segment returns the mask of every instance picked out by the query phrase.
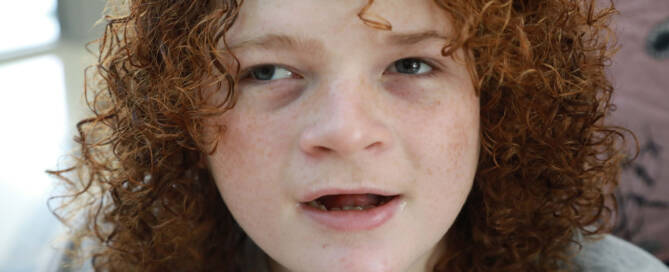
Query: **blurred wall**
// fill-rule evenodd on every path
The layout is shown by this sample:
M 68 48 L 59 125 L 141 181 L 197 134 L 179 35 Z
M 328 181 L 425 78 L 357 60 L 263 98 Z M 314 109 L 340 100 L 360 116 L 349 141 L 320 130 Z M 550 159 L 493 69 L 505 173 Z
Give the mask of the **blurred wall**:
M 105 4 L 105 0 L 58 0 L 58 15 L 61 26 L 61 34 L 63 39 L 78 41 L 83 41 L 87 42 L 96 39 L 103 30 L 104 25 L 94 25 L 101 17 Z
M 642 247 L 669 264 L 669 76 L 669 0 L 613 0 L 620 14 L 614 17 L 613 28 L 618 36 L 619 52 L 614 58 L 609 71 L 615 90 L 613 101 L 617 107 L 609 120 L 614 124 L 623 126 L 632 130 L 635 134 L 639 143 L 639 153 L 635 160 L 625 164 L 622 174 L 618 193 L 619 215 L 615 234 Z M 634 140 L 629 139 L 631 145 Z

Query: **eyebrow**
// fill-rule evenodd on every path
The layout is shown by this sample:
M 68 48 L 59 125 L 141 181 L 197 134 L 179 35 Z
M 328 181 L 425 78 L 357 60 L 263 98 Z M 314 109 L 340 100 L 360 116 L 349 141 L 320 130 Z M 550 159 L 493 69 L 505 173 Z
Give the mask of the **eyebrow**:
M 249 48 L 254 48 L 256 47 L 266 49 L 293 49 L 291 48 L 308 49 L 313 50 L 322 48 L 323 44 L 318 40 L 299 37 L 294 37 L 282 34 L 267 34 L 259 37 L 243 41 L 229 46 L 230 50 L 244 49 Z
M 318 51 L 324 47 L 323 43 L 319 40 L 302 37 L 295 37 L 283 34 L 269 34 L 237 43 L 229 46 L 229 50 L 233 50 L 254 48 L 271 49 L 296 49 L 308 51 Z M 447 37 L 440 34 L 433 30 L 428 31 L 407 33 L 393 33 L 386 37 L 386 42 L 393 45 L 400 46 L 406 46 L 418 43 L 426 40 L 437 39 L 446 41 Z
M 387 38 L 387 42 L 397 45 L 404 45 L 404 46 L 413 44 L 432 39 L 437 39 L 445 41 L 449 39 L 445 36 L 444 36 L 433 30 L 428 31 L 419 32 L 411 33 L 396 33 L 392 34 Z

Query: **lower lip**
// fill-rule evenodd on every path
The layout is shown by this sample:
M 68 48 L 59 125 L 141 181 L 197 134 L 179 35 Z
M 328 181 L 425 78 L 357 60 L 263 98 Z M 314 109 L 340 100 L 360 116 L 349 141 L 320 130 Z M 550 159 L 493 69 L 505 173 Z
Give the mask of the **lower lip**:
M 371 230 L 382 225 L 392 218 L 399 208 L 401 201 L 401 196 L 396 196 L 390 201 L 381 206 L 365 210 L 331 211 L 324 211 L 305 204 L 301 204 L 301 209 L 308 217 L 325 226 L 338 231 L 356 231 Z

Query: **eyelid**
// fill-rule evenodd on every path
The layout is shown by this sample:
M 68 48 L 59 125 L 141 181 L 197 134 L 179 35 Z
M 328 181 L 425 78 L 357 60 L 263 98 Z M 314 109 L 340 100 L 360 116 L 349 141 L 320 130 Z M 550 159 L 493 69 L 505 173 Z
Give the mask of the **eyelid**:
M 239 78 L 240 81 L 245 80 L 253 80 L 254 82 L 267 83 L 279 80 L 281 80 L 282 79 L 270 80 L 256 80 L 249 77 L 251 77 L 251 73 L 254 69 L 265 66 L 274 66 L 278 68 L 284 69 L 288 71 L 293 75 L 291 78 L 303 78 L 303 76 L 299 73 L 294 70 L 297 70 L 289 66 L 280 64 L 272 63 L 260 63 L 262 64 L 253 65 L 247 68 L 242 69 L 240 73 L 241 76 Z

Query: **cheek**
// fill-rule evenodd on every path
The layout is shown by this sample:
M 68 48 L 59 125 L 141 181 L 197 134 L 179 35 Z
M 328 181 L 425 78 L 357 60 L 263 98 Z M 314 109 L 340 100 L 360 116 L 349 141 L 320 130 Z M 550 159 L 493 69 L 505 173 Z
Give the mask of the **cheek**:
M 277 203 L 278 191 L 277 184 L 272 182 L 272 177 L 277 175 L 276 169 L 281 169 L 270 162 L 278 160 L 275 156 L 281 143 L 276 141 L 279 137 L 271 138 L 267 137 L 274 128 L 269 126 L 266 119 L 249 117 L 242 119 L 238 117 L 242 114 L 230 113 L 216 121 L 226 125 L 226 131 L 221 136 L 217 150 L 208 158 L 210 171 L 214 177 L 216 184 L 223 199 L 237 221 L 245 228 L 255 228 L 263 224 L 257 220 L 272 212 L 274 205 L 266 205 L 262 203 Z
M 405 136 L 412 145 L 406 150 L 411 150 L 411 158 L 416 162 L 414 167 L 418 170 L 416 188 L 429 206 L 424 212 L 426 216 L 435 215 L 433 211 L 440 211 L 440 214 L 449 215 L 442 218 L 445 222 L 450 221 L 457 215 L 471 188 L 478 163 L 479 149 L 479 112 L 478 99 L 474 96 L 465 95 L 444 100 L 437 104 L 428 112 L 413 115 L 423 120 L 407 120 L 402 123 L 410 126 L 402 130 L 411 132 Z
M 430 141 L 426 141 L 422 146 L 422 155 L 420 155 L 419 167 L 426 176 L 425 180 L 432 184 L 424 187 L 439 187 L 440 191 L 446 190 L 454 193 L 469 186 L 472 183 L 477 164 L 478 156 L 478 145 L 476 141 L 477 135 L 473 132 L 476 130 L 467 124 L 450 124 L 443 127 L 444 129 L 434 135 Z
M 434 155 L 434 160 L 425 163 L 426 171 L 425 183 L 419 190 L 425 198 L 427 207 L 424 211 L 424 215 L 428 218 L 433 218 L 439 229 L 447 231 L 453 223 L 463 206 L 471 189 L 475 175 L 478 158 L 478 146 L 471 141 L 467 140 L 461 141 L 452 141 L 442 145 L 438 150 L 439 154 Z M 472 134 L 466 129 L 456 133 L 448 135 L 462 139 L 477 136 Z M 441 229 L 445 226 L 449 226 L 444 229 Z
M 457 95 L 434 101 L 425 111 L 406 113 L 403 121 L 399 124 L 406 127 L 400 129 L 408 133 L 403 136 L 410 140 L 406 141 L 414 146 L 408 149 L 416 151 L 412 156 L 414 161 L 419 162 L 415 167 L 424 169 L 430 175 L 445 176 L 459 179 L 463 178 L 462 174 L 470 172 L 477 164 L 479 149 L 479 111 L 478 98 L 474 95 Z
M 221 181 L 236 183 L 247 183 L 244 181 L 250 179 L 255 175 L 260 174 L 264 171 L 249 171 L 249 169 L 257 169 L 258 167 L 267 166 L 265 162 L 273 159 L 275 155 L 275 146 L 279 137 L 268 137 L 277 131 L 271 126 L 272 121 L 267 118 L 255 116 L 244 112 L 238 112 L 235 108 L 214 122 L 225 127 L 225 131 L 223 132 L 218 140 L 218 147 L 215 153 L 210 158 L 213 174 L 219 175 Z

